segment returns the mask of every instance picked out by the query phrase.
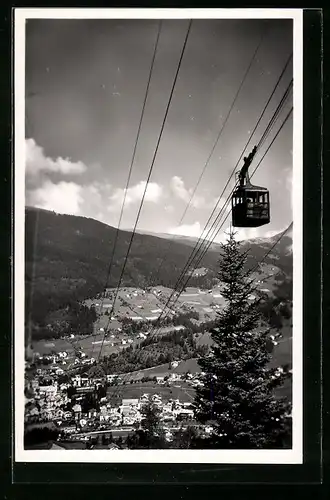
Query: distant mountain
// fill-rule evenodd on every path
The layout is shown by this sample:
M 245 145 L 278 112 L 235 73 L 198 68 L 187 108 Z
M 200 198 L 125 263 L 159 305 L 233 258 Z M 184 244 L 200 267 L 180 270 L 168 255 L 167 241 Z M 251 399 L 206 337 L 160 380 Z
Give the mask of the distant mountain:
M 156 233 L 154 232 L 142 231 L 140 229 L 139 234 L 151 235 L 157 237 L 163 238 L 164 239 L 183 243 L 192 247 L 194 247 L 195 246 L 198 239 L 197 237 L 193 237 L 182 235 L 173 234 L 167 233 Z M 208 240 L 211 244 L 210 245 L 210 250 L 217 251 L 221 250 L 220 249 L 220 244 L 215 242 L 211 242 Z
M 289 275 L 292 274 L 292 251 L 293 223 L 291 223 L 289 227 L 283 231 L 270 237 L 261 237 L 242 241 L 241 243 L 244 250 L 249 249 L 249 253 L 248 262 L 251 262 L 261 260 L 264 256 L 271 248 L 275 244 L 274 248 L 264 261 L 268 263 L 274 263 Z M 155 236 L 178 243 L 183 243 L 192 247 L 195 247 L 199 240 L 197 237 L 192 237 L 181 235 L 175 235 L 167 233 L 162 233 L 142 232 L 141 230 L 140 234 L 146 234 Z M 214 252 L 220 252 L 220 243 L 212 242 L 209 246 L 209 251 Z M 205 262 L 201 261 L 203 265 L 205 266 Z
M 112 227 L 92 219 L 68 215 L 61 215 L 49 211 L 26 207 L 25 218 L 25 252 L 26 256 L 25 275 L 27 312 L 31 311 L 30 320 L 34 323 L 43 324 L 46 320 L 48 312 L 63 308 L 68 303 L 91 297 L 102 291 L 105 285 L 117 230 Z M 178 237 L 173 240 L 155 235 L 137 233 L 134 238 L 123 277 L 122 286 L 143 286 L 160 284 L 173 287 L 192 252 L 196 240 L 185 237 Z M 285 276 L 292 277 L 292 255 L 290 251 L 292 244 L 292 232 L 288 231 L 281 241 L 272 251 L 265 262 L 269 264 L 274 264 L 282 270 Z M 218 247 L 211 247 L 197 267 L 203 268 L 203 272 L 196 273 L 189 284 L 209 287 L 218 270 L 219 251 Z M 108 285 L 114 287 L 118 284 L 131 236 L 131 232 L 119 230 L 118 238 Z M 278 235 L 271 238 L 262 238 L 243 242 L 243 249 L 249 244 L 249 265 L 253 265 L 261 259 L 274 243 Z
M 264 258 L 265 255 L 268 254 L 265 262 L 270 264 L 272 263 L 279 267 L 284 272 L 292 278 L 292 241 L 293 223 L 291 223 L 289 227 L 283 231 L 271 237 L 258 238 L 242 241 L 242 249 L 249 249 L 249 259 L 258 261 Z

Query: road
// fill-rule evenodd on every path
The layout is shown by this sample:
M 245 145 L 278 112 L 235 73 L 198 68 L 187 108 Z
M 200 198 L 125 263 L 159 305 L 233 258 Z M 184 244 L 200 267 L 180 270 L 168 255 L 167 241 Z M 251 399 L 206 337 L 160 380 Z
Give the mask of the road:
M 104 434 L 112 434 L 112 437 L 127 437 L 130 433 L 134 432 L 134 428 L 132 427 L 128 427 L 124 429 L 113 428 L 115 429 L 100 430 L 94 431 L 84 432 L 77 434 L 72 435 L 72 438 L 78 438 L 90 436 L 96 436 Z M 180 426 L 171 427 L 167 427 L 171 431 L 175 431 L 180 429 Z M 190 425 L 195 427 L 199 427 L 199 424 L 194 423 L 193 421 Z
M 127 427 L 129 428 L 121 429 L 116 428 L 112 429 L 84 432 L 71 436 L 75 438 L 90 436 L 100 435 L 105 434 L 109 434 L 111 433 L 113 437 L 127 437 L 129 433 L 133 432 L 135 428 L 131 427 Z

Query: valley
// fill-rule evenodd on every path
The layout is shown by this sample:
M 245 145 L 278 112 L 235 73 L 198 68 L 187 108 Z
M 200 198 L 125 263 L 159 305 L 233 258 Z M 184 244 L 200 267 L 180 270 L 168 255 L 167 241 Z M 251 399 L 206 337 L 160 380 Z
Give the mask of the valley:
M 107 258 L 107 239 L 110 247 L 114 229 L 94 220 L 54 213 L 33 208 L 26 208 L 26 246 L 27 252 L 26 275 L 26 301 L 30 309 L 27 319 L 29 323 L 30 343 L 34 352 L 43 356 L 50 356 L 62 351 L 67 353 L 67 368 L 72 366 L 79 352 L 89 359 L 115 355 L 129 348 L 140 347 L 151 332 L 158 337 L 186 328 L 177 318 L 189 318 L 189 326 L 194 325 L 194 339 L 197 345 L 210 345 L 210 336 L 204 326 L 214 321 L 224 304 L 216 274 L 219 245 L 214 244 L 204 258 L 199 268 L 195 270 L 188 285 L 178 297 L 170 284 L 184 265 L 184 259 L 189 257 L 194 238 L 178 237 L 168 247 L 168 239 L 173 235 L 154 235 L 136 234 L 127 267 L 129 271 L 124 276 L 116 298 L 115 309 L 111 312 L 117 289 L 108 285 L 103 293 Z M 253 274 L 258 292 L 270 302 L 283 295 L 283 300 L 291 300 L 292 262 L 292 227 L 286 235 Z M 265 314 L 273 324 L 271 334 L 279 337 L 273 352 L 274 363 L 290 364 L 292 327 L 290 319 L 277 323 L 277 317 L 272 306 Z M 242 242 L 243 250 L 249 248 L 248 265 L 253 268 L 276 240 L 276 235 L 270 239 L 262 238 Z M 118 242 L 118 258 L 116 251 L 110 283 L 118 273 L 130 233 L 121 230 Z M 148 262 L 159 262 L 160 256 L 164 256 L 162 264 L 164 275 L 152 276 Z M 38 226 L 38 242 L 32 241 L 32 236 Z M 155 329 L 154 325 L 160 316 L 162 323 Z M 173 296 L 168 308 L 164 308 L 171 294 Z M 80 308 L 85 307 L 82 320 Z M 30 273 L 34 268 L 34 276 Z M 154 279 L 157 283 L 152 285 Z
M 27 230 L 26 302 L 30 309 L 26 319 L 27 342 L 30 347 L 30 359 L 26 366 L 26 395 L 35 394 L 38 399 L 27 399 L 26 414 L 26 428 L 28 433 L 33 431 L 36 422 L 55 421 L 57 431 L 69 448 L 77 446 L 82 440 L 87 443 L 96 435 L 110 433 L 116 436 L 129 434 L 128 427 L 141 418 L 138 408 L 150 399 L 162 408 L 164 419 L 174 425 L 195 425 L 190 408 L 202 375 L 197 359 L 209 351 L 212 341 L 210 332 L 225 304 L 217 274 L 219 250 L 210 249 L 180 295 L 173 286 L 192 249 L 192 240 L 187 244 L 178 241 L 169 248 L 167 239 L 148 235 L 139 235 L 140 240 L 133 245 L 127 272 L 120 287 L 108 285 L 104 288 L 108 255 L 105 251 L 107 238 L 113 238 L 113 229 L 98 222 L 78 217 L 62 216 L 34 209 L 27 212 Z M 276 237 L 242 242 L 243 251 L 249 247 L 247 269 L 253 268 L 255 291 L 248 299 L 262 298 L 261 308 L 264 325 L 270 327 L 268 347 L 271 357 L 269 365 L 276 370 L 290 370 L 292 366 L 292 255 L 290 251 L 291 237 L 281 239 L 282 246 L 275 246 L 263 263 L 259 262 L 276 241 Z M 292 398 L 291 383 L 290 378 L 274 394 L 280 397 Z M 31 220 L 36 224 L 38 218 L 38 247 L 32 247 L 31 235 L 34 230 Z M 156 262 L 162 265 L 164 274 L 151 272 L 148 262 Z M 114 261 L 112 277 L 118 275 L 123 259 L 119 257 Z M 123 254 L 129 237 L 124 231 L 120 236 Z M 82 408 L 78 428 L 76 410 Z M 129 414 L 124 413 L 128 401 L 130 406 Z

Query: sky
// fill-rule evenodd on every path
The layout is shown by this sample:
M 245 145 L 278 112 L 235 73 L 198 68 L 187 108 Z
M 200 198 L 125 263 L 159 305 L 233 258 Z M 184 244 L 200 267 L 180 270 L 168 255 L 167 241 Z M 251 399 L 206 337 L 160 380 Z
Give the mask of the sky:
M 159 24 L 158 20 L 134 20 L 35 19 L 26 22 L 25 102 L 26 106 L 25 142 L 26 152 L 26 204 L 58 212 L 94 218 L 113 226 L 117 226 L 138 129 Z M 138 231 L 179 234 L 199 237 L 228 179 L 249 139 L 247 155 L 262 135 L 292 76 L 291 62 L 261 122 L 252 138 L 252 132 L 263 109 L 292 50 L 292 20 L 201 20 L 195 19 L 192 24 L 138 225 Z M 134 226 L 188 27 L 188 20 L 163 20 L 147 101 L 121 224 L 123 230 Z M 271 203 L 271 223 L 256 229 L 240 229 L 239 238 L 269 236 L 286 228 L 292 222 L 292 114 L 252 178 L 253 183 L 269 188 Z M 269 137 L 256 156 L 251 168 L 257 165 L 293 103 L 291 94 Z M 183 219 L 185 209 L 222 127 L 223 131 L 211 157 L 196 193 Z M 224 127 L 225 120 L 252 57 L 261 39 L 259 50 Z M 221 208 L 235 182 L 233 177 L 217 207 Z M 224 234 L 222 230 L 214 241 L 221 241 Z M 222 228 L 228 228 L 230 217 Z

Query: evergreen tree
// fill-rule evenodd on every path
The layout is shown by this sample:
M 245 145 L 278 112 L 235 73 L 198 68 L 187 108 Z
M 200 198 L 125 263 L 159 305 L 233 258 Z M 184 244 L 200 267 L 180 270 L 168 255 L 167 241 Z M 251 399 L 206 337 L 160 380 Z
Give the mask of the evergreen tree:
M 227 243 L 222 245 L 219 276 L 222 287 L 221 292 L 226 302 L 225 308 L 218 313 L 219 317 L 216 327 L 210 332 L 214 344 L 207 355 L 199 359 L 202 375 L 203 386 L 197 388 L 195 402 L 197 419 L 203 423 L 210 422 L 214 429 L 208 446 L 225 449 L 232 448 L 236 449 L 269 448 L 291 446 L 290 441 L 291 431 L 290 406 L 285 400 L 274 397 L 274 389 L 282 385 L 288 374 L 280 374 L 274 369 L 267 368 L 271 356 L 267 348 L 268 332 L 261 324 L 261 317 L 258 300 L 250 296 L 257 291 L 250 271 L 246 271 L 247 252 L 243 253 L 231 230 Z

